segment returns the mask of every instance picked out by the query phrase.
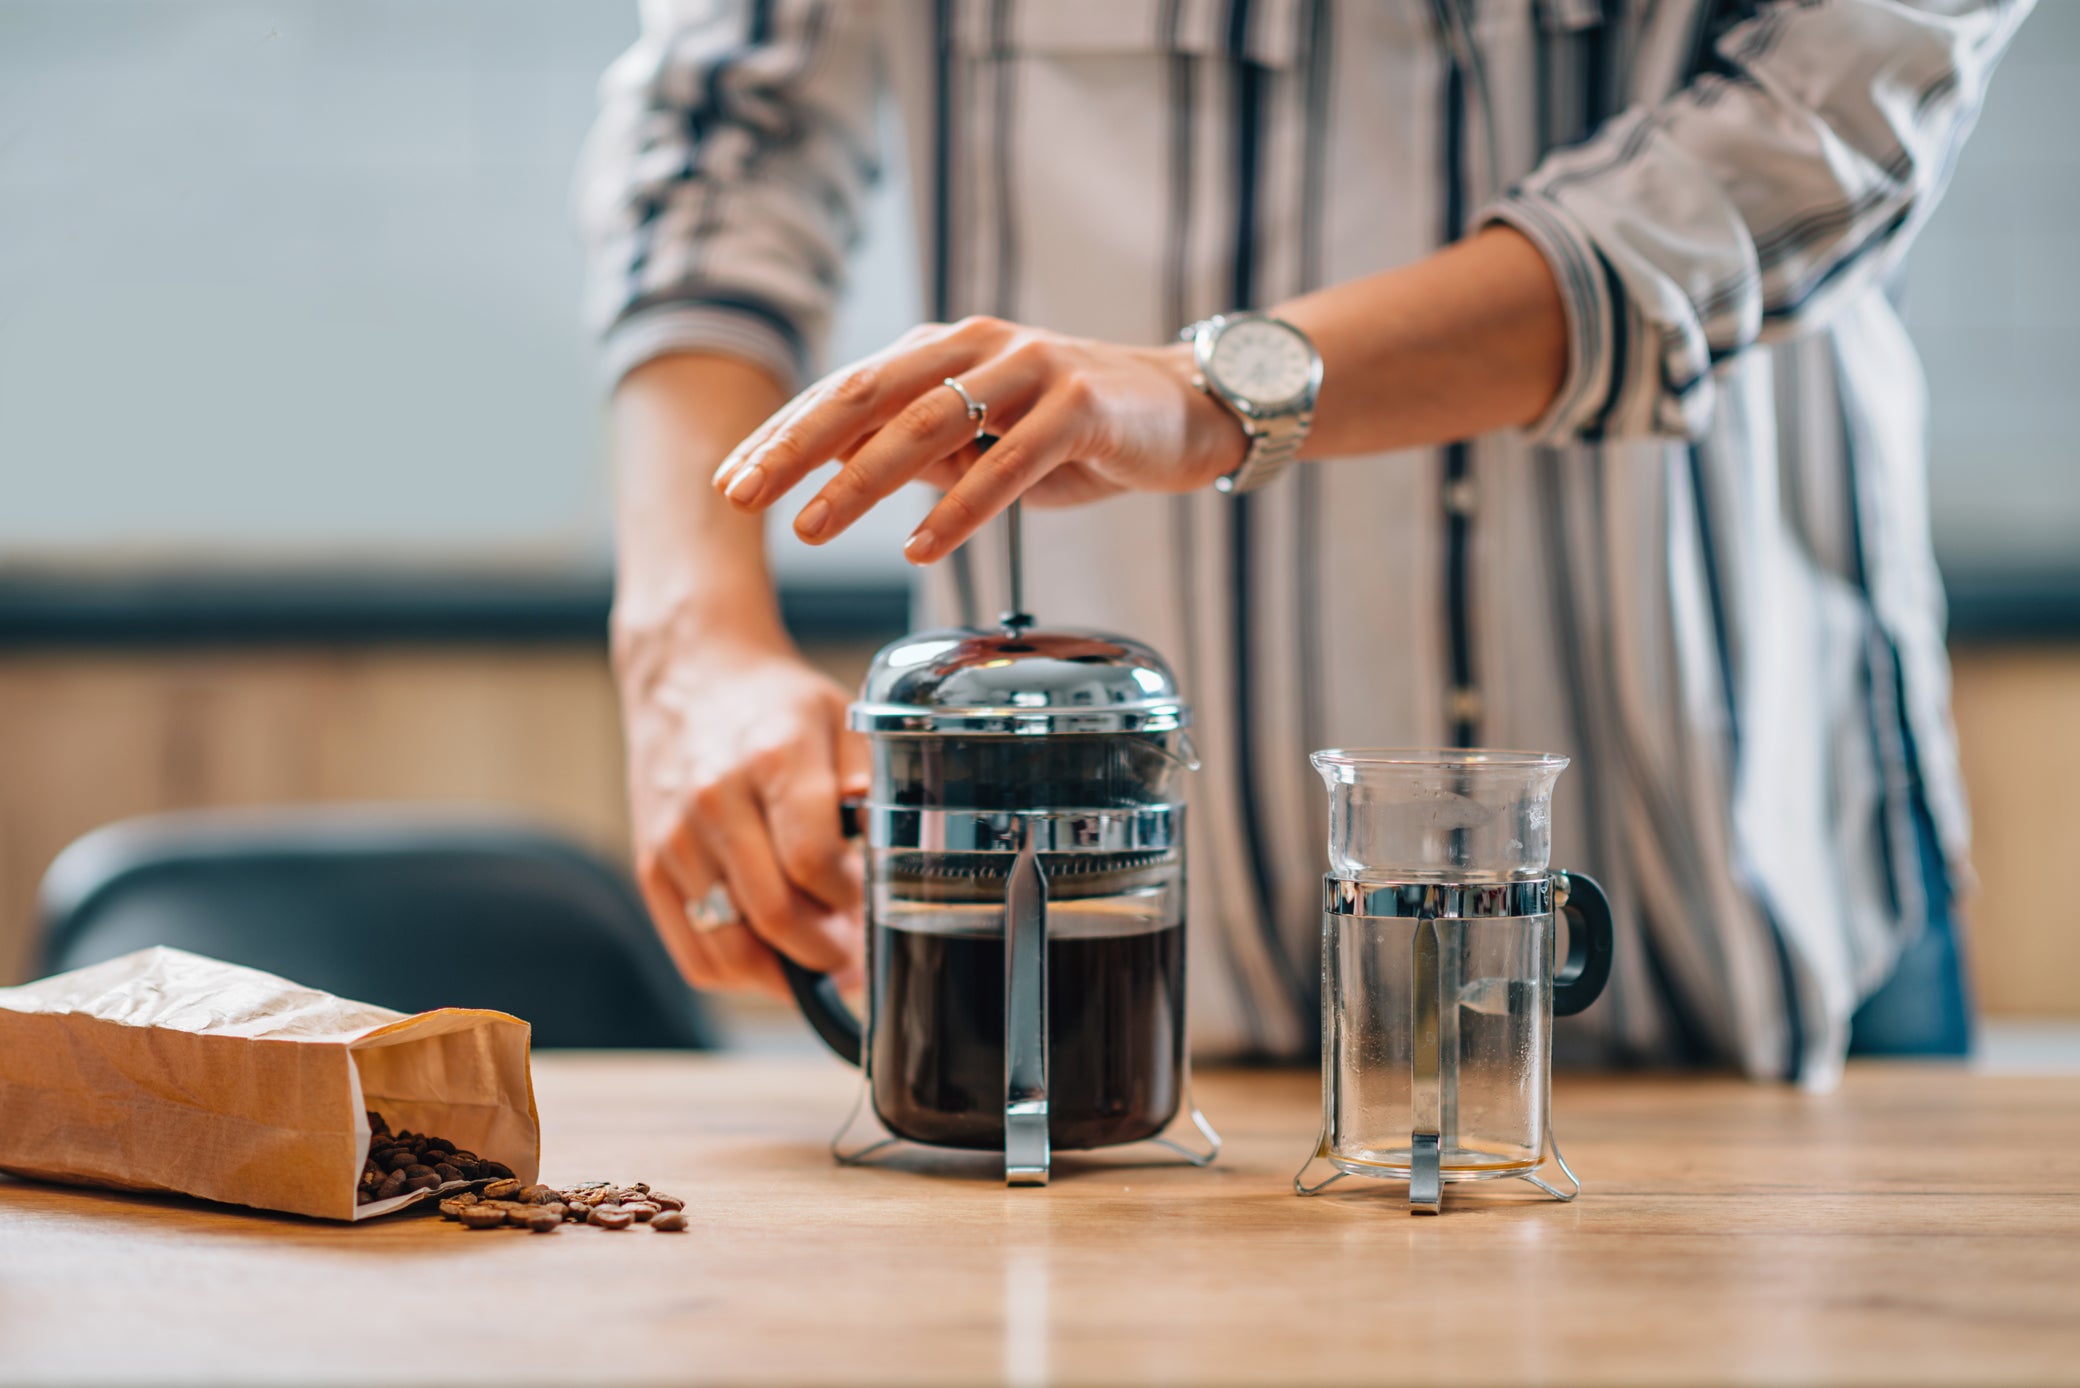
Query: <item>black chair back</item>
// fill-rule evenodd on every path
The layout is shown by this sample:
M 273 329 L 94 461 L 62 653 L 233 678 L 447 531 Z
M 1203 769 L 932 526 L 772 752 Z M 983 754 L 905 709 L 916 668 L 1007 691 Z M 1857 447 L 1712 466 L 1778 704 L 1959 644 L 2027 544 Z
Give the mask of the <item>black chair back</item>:
M 705 1048 L 715 1044 L 713 1026 L 654 935 L 640 901 L 623 875 L 583 849 L 539 828 L 386 805 L 182 812 L 116 822 L 78 839 L 54 860 L 41 889 L 44 961 L 51 973 L 93 964 L 151 945 L 168 945 L 275 973 L 307 986 L 409 1013 L 450 1005 L 495 1008 L 529 1020 L 539 1047 Z

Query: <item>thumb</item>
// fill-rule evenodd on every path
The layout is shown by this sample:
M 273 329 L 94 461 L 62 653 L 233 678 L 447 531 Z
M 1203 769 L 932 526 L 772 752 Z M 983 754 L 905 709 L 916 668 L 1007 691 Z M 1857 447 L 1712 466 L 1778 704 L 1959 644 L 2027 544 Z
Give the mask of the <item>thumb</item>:
M 871 761 L 868 741 L 865 736 L 846 727 L 844 704 L 839 704 L 834 713 L 834 766 L 840 797 L 859 798 L 868 794 L 871 786 Z

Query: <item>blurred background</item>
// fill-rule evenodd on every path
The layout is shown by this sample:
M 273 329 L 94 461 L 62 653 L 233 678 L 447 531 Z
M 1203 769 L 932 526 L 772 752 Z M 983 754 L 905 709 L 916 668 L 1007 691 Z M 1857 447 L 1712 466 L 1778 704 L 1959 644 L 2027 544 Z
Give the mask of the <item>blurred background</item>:
M 631 0 L 0 0 L 0 984 L 37 971 L 36 885 L 56 852 L 94 825 L 155 810 L 315 801 L 472 801 L 529 816 L 615 859 L 625 853 L 619 725 L 604 658 L 610 511 L 600 393 L 577 313 L 582 269 L 569 207 L 572 171 L 600 72 L 635 35 Z M 2080 531 L 2080 107 L 2080 2 L 2044 0 L 2003 67 L 1946 202 L 1911 257 L 1904 302 L 1934 390 L 1932 495 L 1938 548 L 1951 588 L 1958 719 L 1976 816 L 1975 982 L 1986 1012 L 2020 1027 L 2080 1018 L 2080 913 L 2062 873 L 2080 849 Z M 918 511 L 891 508 L 824 550 L 775 543 L 788 615 L 803 642 L 847 682 L 906 616 L 900 541 Z M 901 169 L 881 188 L 834 353 L 843 360 L 879 347 L 918 317 Z

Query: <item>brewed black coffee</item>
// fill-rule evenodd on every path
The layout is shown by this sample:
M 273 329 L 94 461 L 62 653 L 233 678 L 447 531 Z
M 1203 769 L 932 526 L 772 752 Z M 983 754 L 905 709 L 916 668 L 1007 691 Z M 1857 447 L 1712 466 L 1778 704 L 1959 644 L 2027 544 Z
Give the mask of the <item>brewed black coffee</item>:
M 1062 902 L 1049 907 L 1049 1132 L 1054 1148 L 1076 1150 L 1133 1142 L 1159 1133 L 1179 1110 L 1183 1054 L 1183 927 L 1171 920 L 1092 918 L 1075 909 L 1099 904 Z M 1004 950 L 1000 923 L 971 913 L 927 910 L 914 916 L 895 911 L 877 920 L 870 933 L 875 1015 L 871 1058 L 874 1108 L 893 1134 L 930 1145 L 997 1150 L 1004 1145 Z

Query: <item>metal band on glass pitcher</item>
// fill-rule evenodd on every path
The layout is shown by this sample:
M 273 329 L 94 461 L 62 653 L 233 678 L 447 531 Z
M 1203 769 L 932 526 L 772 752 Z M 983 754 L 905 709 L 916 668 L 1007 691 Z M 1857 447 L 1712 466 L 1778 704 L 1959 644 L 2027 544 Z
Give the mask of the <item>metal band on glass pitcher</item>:
M 1512 917 L 1549 914 L 1553 909 L 1553 884 L 1550 876 L 1498 883 L 1473 884 L 1324 878 L 1324 912 L 1333 915 L 1368 918 L 1458 919 Z
M 1006 811 L 925 810 L 869 804 L 865 814 L 867 840 L 872 847 L 939 852 L 1017 852 L 1028 839 L 1037 853 L 1119 853 L 1167 851 L 1182 840 L 1181 807 L 1165 805 L 1103 810 Z

